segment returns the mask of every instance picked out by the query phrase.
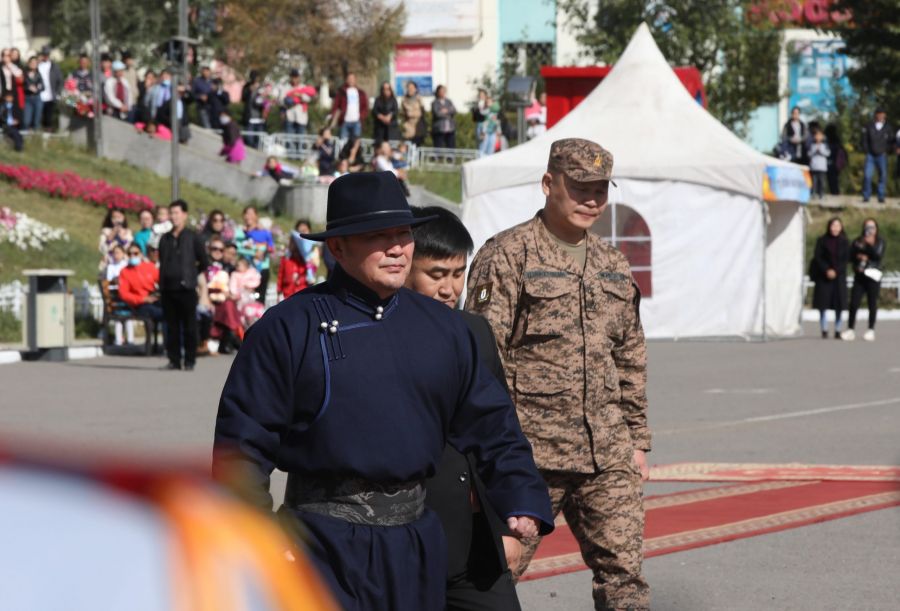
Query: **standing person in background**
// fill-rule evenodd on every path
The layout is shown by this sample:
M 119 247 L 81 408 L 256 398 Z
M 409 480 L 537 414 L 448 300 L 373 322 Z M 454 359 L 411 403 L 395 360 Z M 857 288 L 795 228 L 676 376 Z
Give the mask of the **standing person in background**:
M 0 90 L 4 95 L 9 91 L 12 95 L 13 102 L 19 110 L 24 110 L 25 99 L 24 84 L 24 73 L 21 67 L 17 61 L 13 59 L 13 53 L 14 49 L 4 49 L 0 55 L 0 77 L 2 77 L 2 82 L 0 82 Z
M 834 339 L 843 339 L 840 332 L 842 311 L 847 308 L 847 292 L 846 271 L 849 258 L 849 244 L 841 220 L 836 217 L 828 221 L 825 233 L 817 239 L 808 274 L 815 284 L 812 306 L 820 312 L 820 328 L 823 340 L 828 338 L 827 325 L 827 311 L 832 309 L 835 313 Z
M 285 133 L 302 135 L 307 133 L 309 120 L 308 108 L 310 102 L 317 93 L 312 86 L 302 84 L 300 71 L 292 68 L 289 78 L 289 87 L 282 99 L 282 104 L 284 111 Z
M 259 74 L 256 70 L 251 70 L 247 81 L 242 88 L 241 100 L 243 104 L 242 125 L 244 130 L 252 133 L 244 136 L 244 143 L 253 148 L 259 148 L 259 137 L 255 134 L 265 132 L 265 119 L 263 115 L 265 107 L 265 99 L 262 93 L 262 83 Z
M 271 231 L 259 226 L 258 212 L 255 206 L 251 205 L 244 208 L 242 217 L 244 222 L 243 235 L 235 238 L 239 245 L 238 253 L 250 261 L 256 261 L 260 277 L 258 301 L 264 305 L 266 292 L 270 276 L 271 256 L 274 252 L 274 241 Z
M 435 147 L 452 149 L 456 148 L 456 127 L 455 120 L 456 110 L 451 100 L 446 97 L 446 87 L 443 85 L 439 85 L 435 93 L 435 98 L 432 104 L 432 138 Z
M 43 109 L 43 102 L 42 95 L 44 86 L 42 78 L 38 69 L 38 58 L 35 56 L 29 59 L 26 67 L 24 80 L 25 96 L 24 120 L 23 125 L 25 130 L 35 130 L 40 129 Z
M 843 339 L 850 341 L 855 339 L 855 327 L 857 311 L 861 303 L 862 295 L 866 294 L 869 315 L 868 322 L 868 330 L 863 334 L 863 339 L 867 341 L 875 341 L 875 327 L 881 282 L 883 276 L 882 265 L 886 244 L 879 234 L 878 223 L 872 218 L 867 218 L 864 222 L 861 235 L 854 241 L 850 250 L 850 260 L 854 270 L 854 282 L 850 302 L 848 328 L 843 335 Z
M 278 302 L 310 286 L 307 263 L 303 255 L 302 237 L 296 230 L 291 232 L 291 239 L 286 253 L 280 260 L 277 281 L 277 288 Z
M 211 81 L 212 92 L 209 99 L 209 107 L 211 126 L 214 129 L 221 129 L 222 125 L 219 120 L 222 113 L 228 110 L 230 103 L 230 97 L 227 91 L 224 90 L 222 79 L 217 77 Z
M 119 61 L 112 62 L 112 75 L 105 80 L 103 91 L 104 102 L 108 113 L 117 118 L 124 120 L 128 118 L 130 110 L 129 103 L 132 97 L 128 83 L 124 76 L 125 68 L 125 64 Z
M 211 72 L 209 67 L 205 65 L 200 68 L 200 74 L 194 78 L 191 86 L 191 90 L 193 97 L 197 104 L 198 116 L 201 126 L 207 129 L 212 128 L 211 112 L 212 110 L 211 98 L 213 97 L 213 89 L 211 81 Z
M 59 67 L 50 57 L 51 48 L 46 44 L 41 50 L 38 57 L 38 70 L 43 81 L 43 89 L 41 93 L 41 98 L 43 103 L 42 114 L 42 122 L 45 129 L 54 131 L 56 127 L 56 104 L 63 87 L 64 81 L 62 73 Z
M 180 370 L 193 371 L 196 362 L 198 337 L 197 314 L 198 295 L 197 290 L 197 278 L 208 266 L 207 254 L 199 238 L 188 226 L 188 204 L 182 200 L 176 200 L 169 205 L 169 214 L 172 224 L 172 230 L 161 237 L 159 248 L 160 270 L 160 284 L 163 308 L 168 329 L 167 348 L 168 363 L 165 370 Z
M 15 151 L 20 152 L 24 149 L 24 143 L 23 138 L 20 132 L 20 128 L 23 121 L 23 111 L 14 103 L 14 93 L 11 89 L 3 92 L 3 99 L 0 105 L 0 126 L 5 137 L 9 138 L 13 143 Z
M 147 70 L 143 79 L 138 84 L 136 106 L 133 107 L 130 121 L 134 123 L 142 123 L 146 124 L 155 119 L 152 109 L 154 108 L 154 102 L 153 97 L 156 84 L 156 73 L 152 70 Z
M 365 91 L 357 87 L 356 75 L 351 72 L 346 75 L 345 83 L 337 90 L 332 107 L 332 126 L 340 124 L 340 139 L 346 139 L 352 137 L 358 138 L 362 137 L 362 125 L 368 116 L 369 108 L 369 102 Z
M 140 229 L 134 235 L 134 244 L 140 249 L 143 256 L 146 256 L 147 250 L 147 246 L 152 236 L 153 232 L 154 217 L 150 209 L 144 208 L 139 213 L 139 221 Z
M 101 76 L 103 80 L 112 76 L 112 66 L 113 62 L 112 57 L 109 53 L 101 53 L 100 60 L 100 68 Z
M 651 436 L 647 421 L 646 346 L 639 313 L 640 294 L 626 257 L 590 230 L 606 208 L 613 164 L 612 154 L 593 141 L 573 138 L 554 141 L 541 183 L 546 203 L 534 218 L 494 236 L 475 254 L 468 280 L 466 310 L 484 316 L 492 327 L 524 434 L 532 444 L 535 461 L 549 488 L 554 518 L 561 510 L 593 575 L 594 608 L 639 611 L 650 609 L 650 588 L 642 573 L 644 518 L 642 499 L 643 483 L 650 476 L 645 454 L 650 450 Z M 515 575 L 521 576 L 536 551 L 539 539 L 526 540 L 522 561 Z
M 475 139 L 476 143 L 481 143 L 484 127 L 484 123 L 487 117 L 491 103 L 490 97 L 485 89 L 479 87 L 476 101 L 471 110 L 473 121 L 475 125 Z
M 499 118 L 500 110 L 500 105 L 494 101 L 490 106 L 483 124 L 481 138 L 478 145 L 478 157 L 488 156 L 494 154 L 502 137 L 501 127 Z
M 865 162 L 862 195 L 862 202 L 868 202 L 872 192 L 871 183 L 874 171 L 877 167 L 879 178 L 877 189 L 877 195 L 879 203 L 884 203 L 886 194 L 887 166 L 887 154 L 896 147 L 894 131 L 887 122 L 886 112 L 879 107 L 874 114 L 874 120 L 864 127 L 862 133 L 861 148 L 865 155 Z
M 830 194 L 835 195 L 840 194 L 840 188 L 839 181 L 841 173 L 847 165 L 848 161 L 847 153 L 842 141 L 839 131 L 836 125 L 832 123 L 826 126 L 825 131 L 826 142 L 832 155 L 828 156 L 827 179 Z
M 791 111 L 791 117 L 785 124 L 782 130 L 782 147 L 790 156 L 790 161 L 804 165 L 807 163 L 807 149 L 808 133 L 806 124 L 801 119 L 801 113 L 799 107 L 794 107 Z
M 525 119 L 528 125 L 526 133 L 526 137 L 530 140 L 539 136 L 546 132 L 547 113 L 546 102 L 546 93 L 542 92 L 537 99 L 535 99 L 529 108 L 525 110 Z
M 81 54 L 78 59 L 78 68 L 70 75 L 75 81 L 77 91 L 82 94 L 91 97 L 93 89 L 93 80 L 91 66 L 91 59 L 85 54 Z
M 424 143 L 425 131 L 424 127 L 425 119 L 425 108 L 418 94 L 418 88 L 414 81 L 408 81 L 406 85 L 406 93 L 401 100 L 402 134 L 403 139 L 411 142 L 420 147 Z
M 319 134 L 313 149 L 317 152 L 318 171 L 320 177 L 328 177 L 334 175 L 336 156 L 336 143 L 332 137 L 332 133 L 330 127 L 326 126 L 320 129 Z
M 828 165 L 831 154 L 829 147 L 825 140 L 824 134 L 820 129 L 816 129 L 813 133 L 813 141 L 810 145 L 809 150 L 810 163 L 809 167 L 812 174 L 813 184 L 813 192 L 819 200 L 823 200 L 826 181 L 827 177 Z
M 373 137 L 376 147 L 383 141 L 392 141 L 397 140 L 399 135 L 398 124 L 399 104 L 390 83 L 386 81 L 382 83 L 380 94 L 374 102 L 373 111 L 375 118 L 373 122 Z
M 128 85 L 130 96 L 128 103 L 129 108 L 133 108 L 138 104 L 139 98 L 139 81 L 135 65 L 135 61 L 130 51 L 126 50 L 122 52 L 122 62 L 125 66 L 123 73 L 123 77 Z

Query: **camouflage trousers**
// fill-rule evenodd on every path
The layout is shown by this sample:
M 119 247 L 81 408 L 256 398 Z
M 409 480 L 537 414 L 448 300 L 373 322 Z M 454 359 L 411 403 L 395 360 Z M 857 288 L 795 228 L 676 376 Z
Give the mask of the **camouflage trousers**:
M 548 471 L 541 471 L 549 489 L 554 518 L 562 511 L 569 528 L 579 544 L 583 559 L 593 573 L 593 596 L 596 610 L 646 610 L 650 608 L 650 589 L 642 575 L 644 514 L 642 498 L 642 483 L 637 467 L 629 461 L 595 474 Z M 520 577 L 527 567 L 539 545 L 540 537 L 524 541 L 523 559 L 515 576 Z

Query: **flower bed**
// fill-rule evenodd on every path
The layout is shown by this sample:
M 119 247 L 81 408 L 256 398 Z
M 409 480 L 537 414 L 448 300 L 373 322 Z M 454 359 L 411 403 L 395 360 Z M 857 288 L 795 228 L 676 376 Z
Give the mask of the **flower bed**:
M 29 217 L 23 213 L 14 212 L 7 207 L 1 207 L 0 212 L 0 243 L 10 242 L 23 251 L 31 249 L 42 250 L 44 245 L 51 241 L 61 240 L 68 241 L 69 237 L 66 231 L 60 228 L 55 228 Z
M 0 177 L 4 178 L 22 190 L 40 192 L 54 197 L 80 199 L 86 202 L 107 208 L 115 208 L 125 210 L 138 211 L 144 208 L 154 209 L 155 205 L 149 197 L 129 192 L 119 187 L 112 186 L 104 181 L 84 178 L 70 172 L 56 172 L 37 169 L 26 166 L 17 166 L 0 164 Z

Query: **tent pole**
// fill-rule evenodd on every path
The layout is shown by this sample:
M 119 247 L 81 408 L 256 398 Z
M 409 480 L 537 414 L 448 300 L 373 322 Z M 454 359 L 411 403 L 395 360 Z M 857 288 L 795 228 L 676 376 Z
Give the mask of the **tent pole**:
M 768 341 L 767 330 L 767 293 L 766 289 L 767 281 L 767 257 L 768 235 L 767 210 L 767 204 L 765 200 L 761 200 L 762 223 L 763 227 L 762 236 L 763 244 L 762 253 L 763 263 L 762 286 L 762 338 L 763 342 Z

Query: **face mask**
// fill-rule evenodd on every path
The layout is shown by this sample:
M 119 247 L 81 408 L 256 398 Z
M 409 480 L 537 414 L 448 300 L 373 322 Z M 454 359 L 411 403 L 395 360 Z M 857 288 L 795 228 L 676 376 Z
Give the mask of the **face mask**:
M 129 265 L 131 266 L 135 266 L 139 265 L 142 261 L 143 260 L 139 257 L 131 257 L 129 260 Z

